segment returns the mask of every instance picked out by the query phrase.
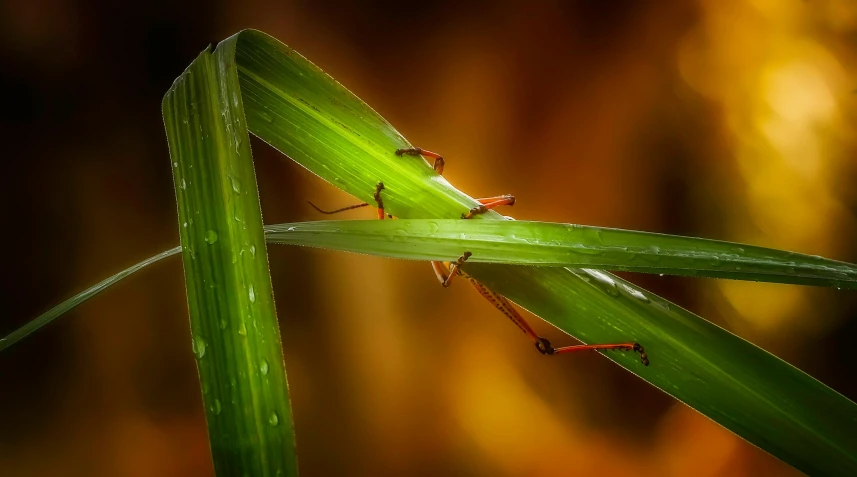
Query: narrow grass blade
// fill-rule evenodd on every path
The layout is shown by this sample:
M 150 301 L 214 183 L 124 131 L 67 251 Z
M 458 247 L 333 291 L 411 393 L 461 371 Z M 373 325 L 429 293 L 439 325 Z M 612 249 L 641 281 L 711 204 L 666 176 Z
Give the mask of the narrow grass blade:
M 636 340 L 646 345 L 653 365 L 645 369 L 629 355 L 608 355 L 612 360 L 762 448 L 807 473 L 819 475 L 857 475 L 857 405 L 784 362 L 687 311 L 606 273 L 583 269 L 540 268 L 473 264 L 467 268 L 469 273 L 571 335 L 587 343 Z M 261 32 L 245 31 L 238 35 L 237 61 L 248 126 L 250 131 L 317 175 L 364 201 L 371 202 L 376 182 L 384 182 L 384 202 L 390 213 L 402 218 L 458 218 L 478 202 L 457 190 L 419 158 L 395 156 L 394 150 L 410 145 L 396 130 L 363 102 L 297 53 Z M 490 210 L 478 220 L 502 220 L 501 216 Z
M 270 243 L 301 245 L 405 259 L 453 261 L 466 250 L 472 252 L 469 263 L 496 263 L 543 266 L 569 266 L 611 270 L 824 286 L 857 289 L 857 265 L 796 253 L 721 241 L 579 225 L 520 221 L 428 220 L 399 220 L 323 221 L 266 226 L 266 240 Z
M 270 279 L 258 192 L 234 61 L 235 38 L 222 42 L 214 53 L 205 50 L 176 81 L 164 99 L 163 112 L 170 149 L 178 208 L 181 242 L 194 351 L 197 361 L 215 470 L 221 476 L 275 476 L 298 475 L 294 436 L 282 350 Z
M 175 247 L 138 263 L 116 274 L 77 294 L 45 312 L 0 340 L 0 351 L 4 350 L 55 319 L 127 277 L 138 271 L 163 259 L 177 254 L 181 251 L 181 247 Z

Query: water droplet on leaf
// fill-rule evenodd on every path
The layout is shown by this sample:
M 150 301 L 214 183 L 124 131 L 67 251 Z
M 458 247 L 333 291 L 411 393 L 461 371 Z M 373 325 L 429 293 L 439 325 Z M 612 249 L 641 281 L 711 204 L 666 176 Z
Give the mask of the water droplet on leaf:
M 607 294 L 614 297 L 618 297 L 621 295 L 619 291 L 616 283 L 609 275 L 597 270 L 583 269 L 587 274 L 594 278 L 597 285 Z
M 231 181 L 232 189 L 235 193 L 239 193 L 240 195 L 241 189 L 241 185 L 240 181 L 236 178 L 230 175 L 229 177 Z
M 193 341 L 192 346 L 194 354 L 196 355 L 198 359 L 202 359 L 205 355 L 207 344 L 201 336 L 197 336 Z

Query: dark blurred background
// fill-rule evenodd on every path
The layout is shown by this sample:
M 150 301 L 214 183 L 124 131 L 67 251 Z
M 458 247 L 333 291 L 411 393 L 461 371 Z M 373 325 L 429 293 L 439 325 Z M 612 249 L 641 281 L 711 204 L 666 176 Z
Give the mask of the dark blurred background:
M 5 164 L 2 190 L 5 249 L 0 334 L 5 334 L 56 303 L 127 266 L 177 244 L 176 209 L 159 102 L 171 83 L 202 49 L 246 27 L 260 28 L 300 51 L 380 112 L 414 144 L 442 152 L 447 159 L 446 178 L 475 197 L 514 192 L 519 202 L 505 213 L 524 219 L 580 223 L 731 240 L 855 261 L 857 190 L 857 80 L 857 7 L 851 0 L 563 1 L 509 2 L 309 2 L 99 2 L 60 0 L 3 0 L 0 4 L 0 128 Z M 796 471 L 595 354 L 545 360 L 516 328 L 464 283 L 444 291 L 426 264 L 279 246 L 269 250 L 296 425 L 302 475 L 798 475 Z M 184 476 L 213 474 L 189 330 L 180 261 L 175 258 L 139 273 L 0 355 L 0 475 Z M 817 288 L 640 275 L 631 279 L 783 357 L 849 397 L 857 400 L 857 293 Z M 307 198 L 332 207 L 354 200 L 253 140 L 266 223 L 321 219 L 304 202 Z M 559 345 L 574 342 L 533 317 L 536 327 Z M 349 217 L 372 219 L 364 209 Z

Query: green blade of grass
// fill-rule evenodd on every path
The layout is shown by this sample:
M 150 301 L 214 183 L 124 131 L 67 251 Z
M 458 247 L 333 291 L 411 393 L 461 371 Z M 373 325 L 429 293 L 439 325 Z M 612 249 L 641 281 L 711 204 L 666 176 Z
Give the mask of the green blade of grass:
M 264 227 L 266 243 L 305 246 L 403 259 L 453 261 L 465 250 L 474 253 L 467 262 L 540 266 L 583 267 L 595 269 L 810 285 L 857 289 L 857 266 L 824 258 L 743 244 L 696 238 L 579 225 L 520 221 L 470 221 L 450 219 L 407 219 L 392 221 L 322 221 L 268 225 Z M 134 265 L 61 303 L 0 340 L 1 351 L 81 303 L 133 273 L 162 259 L 180 252 L 181 248 L 174 248 Z
M 520 221 L 480 221 L 453 219 L 406 219 L 393 221 L 362 220 L 358 221 L 322 221 L 268 225 L 264 227 L 266 243 L 305 246 L 403 259 L 453 261 L 465 250 L 473 253 L 467 264 L 483 263 L 563 267 L 569 266 L 596 269 L 824 286 L 857 289 L 857 266 L 814 256 L 742 244 L 695 238 L 579 225 Z M 179 252 L 181 248 L 174 248 L 131 267 L 70 298 L 0 340 L 0 351 L 113 284 L 148 265 Z
M 271 284 L 257 187 L 235 66 L 235 38 L 220 44 L 215 52 L 204 51 L 176 81 L 163 100 L 163 112 L 173 169 L 194 354 L 197 362 L 215 470 L 221 476 L 275 476 L 298 475 L 294 436 L 281 343 Z
M 127 277 L 163 259 L 177 254 L 182 251 L 180 247 L 175 247 L 138 263 L 90 287 L 55 306 L 6 336 L 0 339 L 0 351 L 4 350 L 57 318 Z
M 322 221 L 266 226 L 266 240 L 270 243 L 300 245 L 407 259 L 453 261 L 465 251 L 473 253 L 468 263 L 496 263 L 545 266 L 566 266 L 660 274 L 733 279 L 857 289 L 857 265 L 796 253 L 721 241 L 579 225 L 521 221 L 489 221 L 429 219 L 401 220 Z
M 653 365 L 646 368 L 629 355 L 609 355 L 610 359 L 765 450 L 805 472 L 828 475 L 857 475 L 857 405 L 814 379 L 764 351 L 685 310 L 606 273 L 580 269 L 541 268 L 472 264 L 467 272 L 569 334 L 587 343 L 638 340 L 648 349 Z M 394 150 L 410 145 L 392 126 L 354 95 L 293 50 L 261 32 L 247 31 L 238 34 L 237 63 L 249 130 L 318 176 L 370 204 L 376 182 L 384 182 L 384 202 L 389 212 L 401 218 L 458 218 L 478 202 L 455 189 L 419 158 L 395 156 Z M 503 218 L 491 210 L 477 219 L 496 220 Z

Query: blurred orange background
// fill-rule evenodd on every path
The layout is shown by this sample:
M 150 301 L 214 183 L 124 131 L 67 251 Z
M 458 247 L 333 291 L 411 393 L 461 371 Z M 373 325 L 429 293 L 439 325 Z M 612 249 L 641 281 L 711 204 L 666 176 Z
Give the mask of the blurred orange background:
M 298 50 L 375 108 L 416 145 L 444 153 L 447 179 L 474 197 L 513 193 L 519 202 L 505 213 L 523 219 L 589 224 L 739 241 L 856 262 L 857 84 L 857 6 L 851 0 L 563 1 L 513 2 L 389 2 L 336 3 L 303 1 L 133 3 L 6 0 L 0 4 L 0 84 L 5 92 L 0 120 L 7 170 L 2 189 L 7 256 L 0 333 L 5 334 L 56 303 L 117 271 L 178 243 L 175 204 L 159 101 L 172 82 L 204 47 L 246 27 L 260 28 Z M 795 475 L 799 473 L 595 354 L 545 359 L 520 332 L 464 282 L 443 290 L 426 264 L 277 246 L 269 252 L 293 405 L 302 475 L 578 475 L 696 476 Z M 131 278 L 0 355 L 0 471 L 3 475 L 170 476 L 213 475 L 188 323 L 180 261 L 173 258 Z M 856 399 L 857 293 L 808 287 L 637 275 L 631 279 L 784 358 L 851 398 Z M 304 200 L 335 208 L 354 201 L 255 139 L 253 144 L 266 224 L 321 219 Z M 535 327 L 559 346 L 575 342 L 534 317 Z M 373 219 L 372 211 L 351 211 L 349 218 Z

